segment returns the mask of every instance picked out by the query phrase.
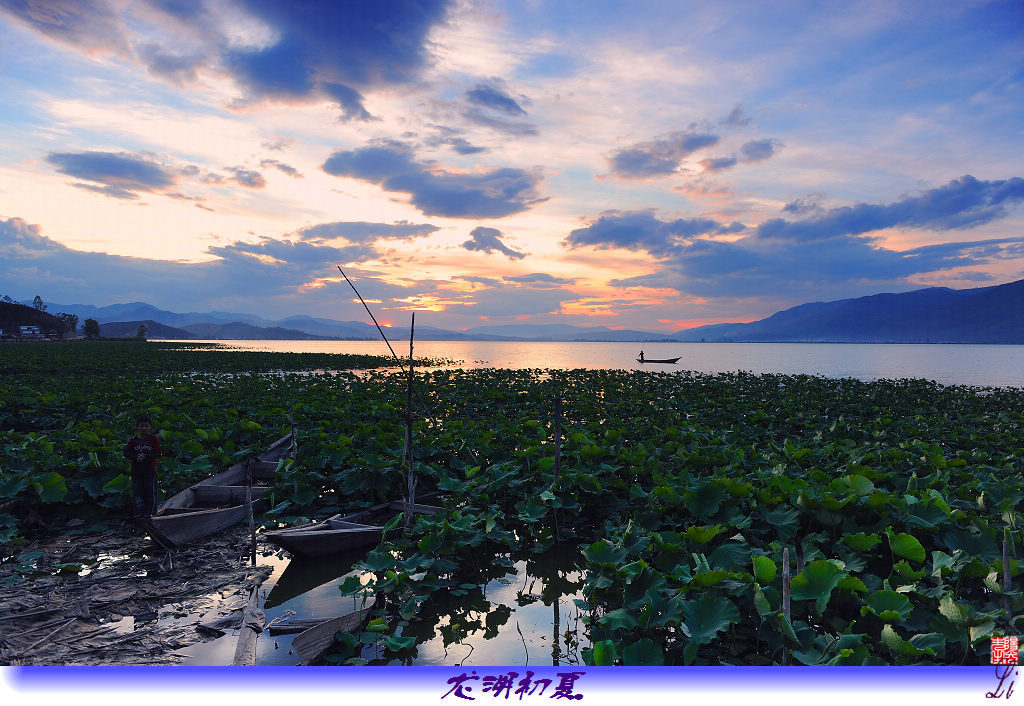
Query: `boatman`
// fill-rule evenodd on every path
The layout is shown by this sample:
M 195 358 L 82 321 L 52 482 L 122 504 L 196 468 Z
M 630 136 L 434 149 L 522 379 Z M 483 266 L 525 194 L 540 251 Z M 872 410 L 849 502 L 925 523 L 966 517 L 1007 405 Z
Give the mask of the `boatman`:
M 644 363 L 644 353 L 641 349 L 638 359 L 638 360 L 640 363 Z
M 157 461 L 161 454 L 159 440 L 152 432 L 152 423 L 150 417 L 146 415 L 137 416 L 136 434 L 127 443 L 123 454 L 131 461 L 131 479 L 133 499 L 133 517 L 148 517 L 155 513 L 157 493 Z

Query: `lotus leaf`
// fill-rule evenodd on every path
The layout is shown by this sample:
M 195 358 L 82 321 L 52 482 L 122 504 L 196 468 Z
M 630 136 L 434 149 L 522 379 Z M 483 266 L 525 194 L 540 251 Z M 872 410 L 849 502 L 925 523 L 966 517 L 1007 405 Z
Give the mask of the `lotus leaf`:
M 926 552 L 921 542 L 911 535 L 906 533 L 888 533 L 891 548 L 894 555 L 906 558 L 918 562 L 923 562 L 926 556 Z
M 843 573 L 842 569 L 828 561 L 819 560 L 809 563 L 801 573 L 794 577 L 791 582 L 791 595 L 794 600 L 815 600 L 815 609 L 819 614 L 823 612 L 831 594 Z

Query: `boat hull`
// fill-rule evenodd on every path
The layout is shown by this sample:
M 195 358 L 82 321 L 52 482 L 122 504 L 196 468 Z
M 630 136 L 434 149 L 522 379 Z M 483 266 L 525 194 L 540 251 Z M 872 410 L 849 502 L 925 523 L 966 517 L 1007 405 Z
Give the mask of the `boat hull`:
M 244 521 L 248 512 L 246 501 L 248 491 L 245 464 L 239 463 L 226 470 L 202 481 L 166 500 L 149 519 L 149 524 L 158 535 L 161 544 L 184 545 Z M 266 450 L 259 454 L 253 472 L 255 479 L 271 480 L 278 461 L 287 455 L 291 444 L 291 434 L 280 438 Z M 254 485 L 251 490 L 251 497 L 254 505 L 269 488 Z
M 302 526 L 266 532 L 263 536 L 267 542 L 285 549 L 296 556 L 308 558 L 320 557 L 369 546 L 379 543 L 383 537 L 384 526 L 368 523 L 371 515 L 384 511 L 396 513 L 405 510 L 404 502 L 387 503 L 349 516 L 336 515 L 320 522 Z M 414 514 L 434 514 L 444 509 L 436 506 L 416 504 L 413 508 Z

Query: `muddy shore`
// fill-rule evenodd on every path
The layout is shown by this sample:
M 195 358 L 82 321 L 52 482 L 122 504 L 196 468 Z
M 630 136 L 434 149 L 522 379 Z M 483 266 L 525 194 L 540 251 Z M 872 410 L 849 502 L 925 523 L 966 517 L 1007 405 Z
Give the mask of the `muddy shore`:
M 34 538 L 0 563 L 0 665 L 170 665 L 182 663 L 188 646 L 212 640 L 239 626 L 250 590 L 262 583 L 273 570 L 268 566 L 250 566 L 248 528 L 237 527 L 170 554 L 152 543 L 146 534 L 128 522 L 86 526 L 74 520 L 62 532 Z

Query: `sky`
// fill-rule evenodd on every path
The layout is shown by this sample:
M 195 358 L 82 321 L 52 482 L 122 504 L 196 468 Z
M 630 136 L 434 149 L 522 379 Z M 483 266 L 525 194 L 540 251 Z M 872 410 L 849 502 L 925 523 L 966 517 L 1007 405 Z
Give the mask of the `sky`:
M 0 0 L 0 296 L 96 306 L 141 301 L 176 312 L 229 311 L 278 319 L 301 314 L 347 321 L 369 319 L 338 271 L 341 267 L 383 323 L 427 325 L 451 330 L 506 324 L 562 324 L 671 332 L 706 324 L 756 320 L 801 303 L 941 286 L 960 289 L 996 285 L 1024 278 L 1024 4 L 1018 0 L 927 2 L 776 2 L 376 0 L 372 3 L 256 0 Z

